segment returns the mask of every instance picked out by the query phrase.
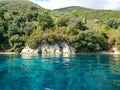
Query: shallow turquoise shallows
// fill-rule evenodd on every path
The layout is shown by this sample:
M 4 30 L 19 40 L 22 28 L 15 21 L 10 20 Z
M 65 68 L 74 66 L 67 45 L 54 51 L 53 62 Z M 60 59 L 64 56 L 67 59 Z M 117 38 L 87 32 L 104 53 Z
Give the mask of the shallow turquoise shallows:
M 0 90 L 120 90 L 120 55 L 100 54 L 77 54 L 73 55 L 43 55 L 31 57 L 27 56 L 15 55 L 0 55 Z

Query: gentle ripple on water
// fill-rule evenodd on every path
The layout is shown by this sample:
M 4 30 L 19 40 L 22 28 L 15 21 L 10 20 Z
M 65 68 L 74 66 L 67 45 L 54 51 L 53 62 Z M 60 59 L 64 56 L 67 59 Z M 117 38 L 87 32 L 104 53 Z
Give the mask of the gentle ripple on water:
M 0 90 L 107 90 L 120 90 L 120 55 L 98 54 L 75 54 L 73 55 L 44 55 L 29 57 L 31 56 L 11 55 L 0 55 Z

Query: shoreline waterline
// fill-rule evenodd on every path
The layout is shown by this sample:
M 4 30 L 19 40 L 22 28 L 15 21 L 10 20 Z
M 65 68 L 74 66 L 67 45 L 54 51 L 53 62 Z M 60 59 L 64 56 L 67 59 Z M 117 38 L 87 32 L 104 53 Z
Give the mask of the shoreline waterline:
M 7 55 L 12 54 L 19 54 L 16 52 L 0 52 L 0 54 L 9 54 Z
M 93 54 L 91 53 L 102 54 L 120 54 L 120 53 L 112 52 L 106 51 L 102 51 L 100 52 L 87 52 L 75 53 L 73 54 L 91 54 L 89 53 Z M 0 54 L 9 54 L 7 55 L 12 54 L 20 54 L 22 53 L 14 52 L 0 52 Z M 25 55 L 31 55 L 30 53 L 24 53 L 26 54 L 22 54 Z M 37 54 L 38 55 L 50 55 L 48 54 Z M 37 55 L 35 54 L 31 54 L 33 55 Z M 58 55 L 57 53 L 56 55 Z M 67 53 L 66 52 L 66 54 L 67 54 Z

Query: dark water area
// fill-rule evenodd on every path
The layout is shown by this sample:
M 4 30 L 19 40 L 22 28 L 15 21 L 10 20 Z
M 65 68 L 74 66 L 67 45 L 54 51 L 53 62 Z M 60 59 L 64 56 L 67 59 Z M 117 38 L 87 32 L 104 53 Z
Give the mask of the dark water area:
M 12 55 L 0 55 L 0 90 L 120 90 L 120 55 L 106 54 L 76 54 L 72 55 L 44 55 L 29 57 L 30 56 Z

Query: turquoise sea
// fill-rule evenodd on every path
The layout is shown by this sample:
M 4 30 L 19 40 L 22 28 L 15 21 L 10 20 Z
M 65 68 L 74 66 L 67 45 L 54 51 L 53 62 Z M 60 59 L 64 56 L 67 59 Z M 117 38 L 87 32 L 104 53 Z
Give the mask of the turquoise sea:
M 76 54 L 72 55 L 42 55 L 30 57 L 31 56 L 13 55 L 0 55 L 0 90 L 120 90 L 120 55 L 106 54 Z

